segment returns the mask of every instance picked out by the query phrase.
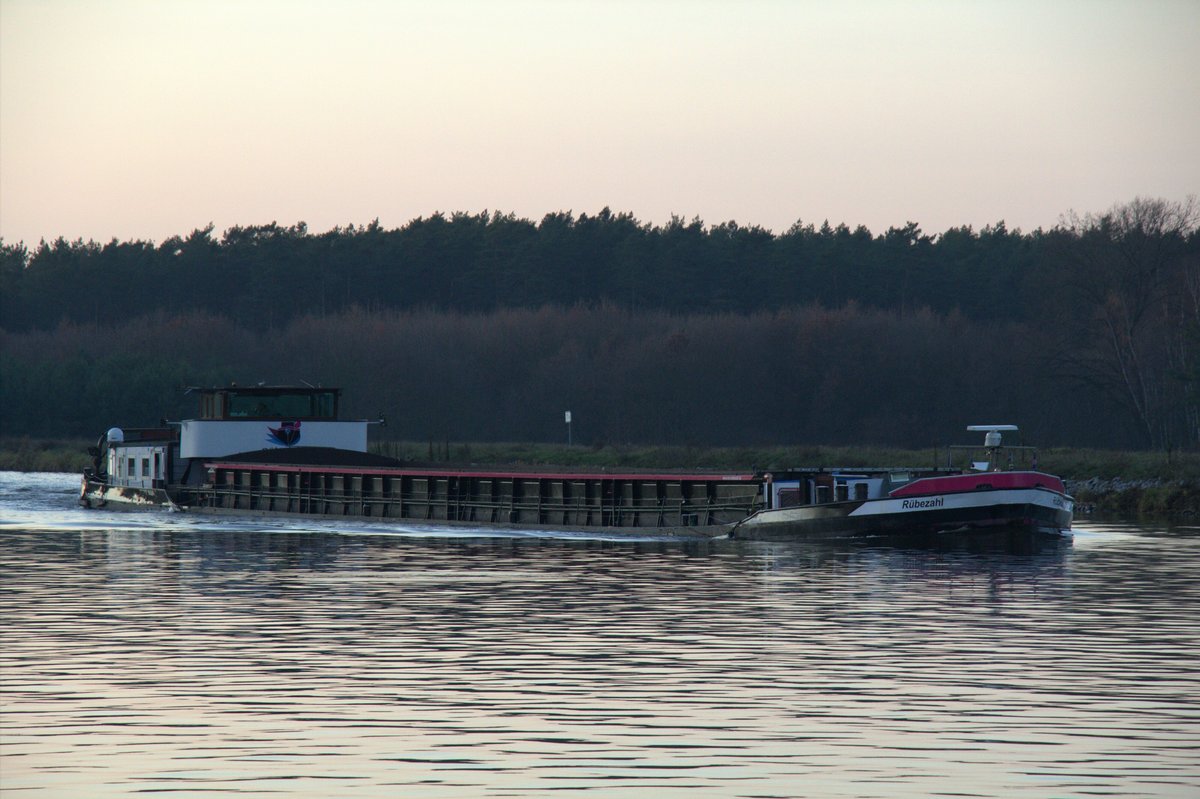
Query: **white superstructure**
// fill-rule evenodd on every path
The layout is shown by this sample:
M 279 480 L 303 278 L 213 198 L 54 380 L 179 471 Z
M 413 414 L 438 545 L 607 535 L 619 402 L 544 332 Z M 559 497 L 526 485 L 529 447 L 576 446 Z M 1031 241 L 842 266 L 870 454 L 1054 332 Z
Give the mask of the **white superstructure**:
M 181 422 L 180 437 L 180 457 L 184 459 L 221 457 L 244 452 L 295 446 L 318 447 L 329 447 L 362 452 L 367 451 L 367 421 L 324 421 L 280 419 L 272 420 L 255 419 L 242 421 L 224 420 L 189 420 Z

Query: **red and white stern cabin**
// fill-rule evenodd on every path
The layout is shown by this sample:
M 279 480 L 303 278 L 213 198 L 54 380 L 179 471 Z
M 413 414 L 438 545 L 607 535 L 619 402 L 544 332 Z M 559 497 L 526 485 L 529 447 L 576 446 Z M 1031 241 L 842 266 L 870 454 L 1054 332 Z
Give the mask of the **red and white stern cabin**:
M 767 506 L 735 526 L 734 535 L 748 538 L 774 538 L 907 535 L 1009 527 L 1049 533 L 1069 532 L 1075 506 L 1060 478 L 1036 470 L 1036 450 L 1030 447 L 1003 447 L 1000 434 L 1018 430 L 1014 425 L 971 425 L 968 430 L 985 432 L 984 460 L 969 459 L 969 467 L 961 470 L 819 470 L 809 473 L 799 470 L 769 480 L 766 486 Z M 1032 468 L 1013 468 L 1012 459 L 1016 456 L 1032 456 Z M 956 451 L 978 452 L 977 448 L 951 447 L 951 458 Z

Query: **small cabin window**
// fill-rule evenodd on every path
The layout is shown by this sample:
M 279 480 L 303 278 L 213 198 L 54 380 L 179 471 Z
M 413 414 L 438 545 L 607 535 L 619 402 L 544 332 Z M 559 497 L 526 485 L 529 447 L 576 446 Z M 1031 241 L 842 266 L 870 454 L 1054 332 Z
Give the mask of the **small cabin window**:
M 848 499 L 848 486 L 844 483 L 838 483 L 836 486 L 836 501 L 844 501 Z
M 142 477 L 150 477 L 150 458 L 142 458 L 141 464 L 142 466 Z
M 868 497 L 868 485 L 864 482 L 859 482 L 854 484 L 854 500 L 866 500 Z
M 137 472 L 136 458 L 132 457 L 129 457 L 127 467 L 127 476 L 132 478 L 136 476 Z

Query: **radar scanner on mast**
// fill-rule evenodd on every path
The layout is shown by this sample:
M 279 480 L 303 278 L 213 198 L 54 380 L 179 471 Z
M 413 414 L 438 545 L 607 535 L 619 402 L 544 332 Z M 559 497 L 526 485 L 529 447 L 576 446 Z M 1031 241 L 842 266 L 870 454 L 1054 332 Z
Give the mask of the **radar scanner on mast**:
M 999 451 L 1002 447 L 1002 432 L 1015 432 L 1019 429 L 1016 425 L 1006 424 L 997 425 L 970 425 L 966 428 L 968 431 L 985 432 L 984 446 L 987 452 L 988 460 L 983 462 L 976 462 L 972 464 L 978 471 L 987 471 L 990 467 L 996 469 L 1000 468 L 997 457 Z

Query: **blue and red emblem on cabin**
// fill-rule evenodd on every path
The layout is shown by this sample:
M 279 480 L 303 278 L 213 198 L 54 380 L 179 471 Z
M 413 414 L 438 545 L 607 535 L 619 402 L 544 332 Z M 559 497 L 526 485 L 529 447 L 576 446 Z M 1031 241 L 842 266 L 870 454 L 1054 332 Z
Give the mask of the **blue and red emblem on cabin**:
M 273 444 L 279 446 L 289 447 L 293 446 L 299 442 L 301 435 L 301 422 L 298 421 L 294 422 L 282 422 L 279 428 L 267 428 L 270 434 L 267 439 L 267 443 Z

